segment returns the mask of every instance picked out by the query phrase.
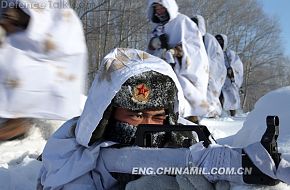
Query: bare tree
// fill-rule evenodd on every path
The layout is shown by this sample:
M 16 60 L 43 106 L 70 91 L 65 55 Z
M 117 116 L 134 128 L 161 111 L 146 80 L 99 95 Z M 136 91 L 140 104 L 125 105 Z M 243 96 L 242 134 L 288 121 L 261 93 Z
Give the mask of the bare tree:
M 116 47 L 127 47 L 141 49 L 145 49 L 147 42 L 147 35 L 149 27 L 145 12 L 146 10 L 146 1 L 126 0 L 72 0 L 70 2 L 83 22 L 86 39 L 89 52 L 89 70 L 88 79 L 89 87 L 94 77 L 94 75 L 103 57 L 112 49 Z
M 283 77 L 279 71 L 286 66 L 282 64 L 282 53 L 280 37 L 280 29 L 277 20 L 267 17 L 264 13 L 260 5 L 256 0 L 240 1 L 218 0 L 210 0 L 206 1 L 200 0 L 193 0 L 193 6 L 199 9 L 193 10 L 198 14 L 204 15 L 207 25 L 207 31 L 215 35 L 221 33 L 227 35 L 229 40 L 229 48 L 238 53 L 244 65 L 244 83 L 242 89 L 242 106 L 245 111 L 248 111 L 252 109 L 255 102 L 263 95 L 267 92 L 281 86 L 281 82 L 277 82 Z
M 200 14 L 205 18 L 208 32 L 214 35 L 220 33 L 227 34 L 229 41 L 229 48 L 237 52 L 241 59 L 244 65 L 244 83 L 242 89 L 242 106 L 245 111 L 251 110 L 255 102 L 263 95 L 269 91 L 284 85 L 289 84 L 289 77 L 286 71 L 289 71 L 289 59 L 283 57 L 280 38 L 280 30 L 276 20 L 266 16 L 257 0 L 238 1 L 224 0 L 177 0 L 180 12 L 186 14 L 190 17 L 196 14 Z M 151 27 L 147 21 L 146 14 L 147 5 L 145 0 L 70 0 L 71 5 L 76 11 L 83 23 L 89 52 L 89 69 L 88 80 L 90 85 L 92 81 L 99 64 L 104 56 L 114 47 L 128 47 L 146 50 L 149 35 L 150 37 Z

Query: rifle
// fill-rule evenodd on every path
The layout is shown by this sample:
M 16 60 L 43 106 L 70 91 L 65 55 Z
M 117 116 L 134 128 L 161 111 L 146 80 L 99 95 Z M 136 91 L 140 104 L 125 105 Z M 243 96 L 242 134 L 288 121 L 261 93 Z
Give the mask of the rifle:
M 227 51 L 225 51 L 224 54 L 227 61 L 228 65 L 226 65 L 227 69 L 227 77 L 230 79 L 231 83 L 235 83 L 234 72 L 231 66 L 231 60 L 228 55 Z
M 279 135 L 279 117 L 277 116 L 267 116 L 266 118 L 266 122 L 267 128 L 261 139 L 261 143 L 268 152 L 272 158 L 277 168 L 281 160 L 281 155 L 282 154 L 278 153 L 278 148 L 277 139 Z M 243 175 L 243 179 L 245 183 L 251 184 L 268 185 L 272 186 L 277 184 L 280 182 L 278 179 L 274 179 L 266 175 L 257 168 L 250 159 L 243 151 L 242 162 L 242 164 L 244 168 L 248 168 L 252 167 L 252 171 L 251 175 Z
M 193 144 L 197 142 L 195 136 L 194 131 L 198 135 L 199 141 L 203 141 L 203 146 L 208 147 L 211 142 L 210 138 L 211 134 L 206 126 L 200 125 L 139 125 L 136 132 L 136 136 L 135 145 L 142 147 L 156 147 L 163 148 L 161 147 L 180 148 L 182 147 L 187 148 Z
M 266 120 L 267 128 L 261 139 L 261 143 L 267 151 L 268 151 L 272 158 L 275 163 L 277 169 L 281 159 L 281 153 L 278 152 L 278 148 L 277 139 L 279 135 L 279 117 L 277 116 L 267 116 Z

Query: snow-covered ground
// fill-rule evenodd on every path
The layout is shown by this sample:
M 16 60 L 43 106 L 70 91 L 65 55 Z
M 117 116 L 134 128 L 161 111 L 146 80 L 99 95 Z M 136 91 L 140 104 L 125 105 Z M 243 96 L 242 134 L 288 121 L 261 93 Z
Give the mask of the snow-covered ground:
M 285 88 L 274 91 L 261 98 L 257 103 L 254 110 L 246 115 L 241 113 L 234 117 L 224 117 L 217 119 L 202 119 L 201 124 L 206 125 L 213 134 L 214 137 L 219 143 L 224 144 L 232 145 L 236 147 L 242 147 L 254 142 L 259 141 L 266 128 L 265 119 L 267 115 L 278 115 L 280 119 L 280 135 L 278 139 L 279 145 L 279 149 L 283 154 L 283 158 L 290 162 L 290 87 L 285 87 Z M 36 181 L 41 164 L 42 163 L 36 160 L 36 159 L 43 149 L 45 144 L 51 133 L 57 129 L 61 124 L 63 122 L 49 121 L 37 121 L 35 126 L 31 130 L 29 134 L 25 138 L 6 142 L 0 143 L 0 190 L 11 190 L 15 189 L 20 190 L 31 190 L 36 188 Z M 262 186 L 251 186 L 231 184 L 231 190 L 250 190 L 254 189 L 263 190 L 290 190 L 290 186 L 283 183 L 277 185 L 272 187 Z

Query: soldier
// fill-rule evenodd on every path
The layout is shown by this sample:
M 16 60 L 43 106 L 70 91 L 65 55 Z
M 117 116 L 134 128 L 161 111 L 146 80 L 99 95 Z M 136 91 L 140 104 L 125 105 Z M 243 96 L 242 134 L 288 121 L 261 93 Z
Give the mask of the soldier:
M 133 167 L 147 167 L 158 168 L 162 166 L 188 167 L 191 163 L 198 167 L 209 168 L 232 167 L 237 168 L 242 167 L 242 151 L 218 145 L 210 146 L 206 149 L 200 142 L 188 148 L 178 149 L 162 148 L 141 148 L 134 145 L 137 130 L 140 124 L 170 125 L 181 123 L 186 124 L 187 121 L 177 116 L 184 111 L 184 99 L 181 87 L 176 76 L 167 62 L 141 51 L 133 49 L 114 49 L 103 60 L 90 90 L 84 110 L 81 116 L 68 121 L 48 140 L 43 153 L 43 166 L 40 174 L 39 185 L 47 189 L 121 189 L 138 185 L 138 180 L 146 180 L 146 176 L 130 175 Z M 176 178 L 172 176 L 154 177 L 158 181 L 147 181 L 151 189 L 160 187 L 157 182 L 162 182 L 166 178 L 170 183 L 161 183 L 166 186 L 172 184 L 184 190 L 185 184 L 179 180 L 184 177 L 190 181 L 197 176 L 180 176 Z M 210 182 L 225 180 L 244 184 L 243 175 L 217 175 L 211 174 L 201 178 L 207 186 L 212 186 Z M 257 152 L 253 159 L 262 155 L 271 168 L 273 162 L 271 157 L 259 142 L 248 148 Z
M 149 44 L 148 51 L 150 54 L 164 58 L 172 65 L 175 72 L 183 89 L 186 102 L 186 110 L 183 116 L 194 122 L 198 122 L 198 118 L 209 112 L 210 107 L 207 101 L 207 89 L 209 77 L 209 65 L 207 56 L 201 34 L 196 25 L 191 21 L 189 17 L 178 12 L 178 7 L 175 0 L 148 0 L 148 19 L 153 23 L 154 27 L 152 34 L 152 38 Z M 163 49 L 169 50 L 173 57 L 173 61 L 170 57 L 168 51 L 161 51 L 162 52 L 166 52 L 164 56 L 160 55 L 160 49 L 159 46 Z M 157 37 L 161 43 L 156 40 Z
M 206 33 L 206 28 L 204 18 L 200 15 L 195 15 L 195 16 L 191 18 L 197 25 L 203 37 L 203 41 L 206 49 L 209 61 L 209 81 L 207 93 L 207 100 L 210 106 L 210 110 L 206 115 L 206 117 L 218 117 L 221 115 L 222 111 L 222 107 L 219 99 L 221 92 L 221 90 L 226 78 L 226 68 L 224 62 L 224 56 L 223 51 L 219 44 L 214 36 L 208 33 Z
M 236 110 L 240 108 L 240 88 L 243 82 L 243 65 L 238 55 L 233 51 L 228 49 L 227 47 L 228 39 L 227 41 L 227 36 L 223 34 L 219 34 L 215 36 L 217 40 L 222 48 L 224 52 L 225 65 L 227 69 L 227 76 L 224 84 L 222 88 L 222 92 L 220 98 L 224 110 L 229 111 L 231 116 L 235 116 L 236 112 Z
M 81 23 L 75 12 L 69 7 L 50 7 L 52 2 L 62 3 L 64 1 L 56 0 L 47 2 L 38 0 L 28 2 L 23 0 L 18 1 L 9 0 L 0 2 L 3 10 L 0 20 L 0 44 L 1 42 L 0 53 L 0 141 L 11 139 L 24 135 L 33 124 L 32 118 L 60 120 L 65 120 L 80 114 L 81 110 L 80 106 L 80 98 L 83 93 L 85 80 L 87 51 Z

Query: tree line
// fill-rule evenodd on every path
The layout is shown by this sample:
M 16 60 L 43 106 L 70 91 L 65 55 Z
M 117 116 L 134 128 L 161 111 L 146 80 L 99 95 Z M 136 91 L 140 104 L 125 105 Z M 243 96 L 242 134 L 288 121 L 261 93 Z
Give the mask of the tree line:
M 243 111 L 248 111 L 252 110 L 255 103 L 258 99 L 266 93 L 277 88 L 290 84 L 289 67 L 290 59 L 283 54 L 283 42 L 280 37 L 280 27 L 277 20 L 268 16 L 263 12 L 262 5 L 256 0 L 241 1 L 219 0 L 176 0 L 179 6 L 180 12 L 190 17 L 196 14 L 202 15 L 205 19 L 208 32 L 214 35 L 222 33 L 227 35 L 229 40 L 228 47 L 237 52 L 243 62 L 244 68 L 244 82 L 241 91 L 242 105 Z M 152 27 L 147 18 L 147 1 L 141 0 L 70 0 L 71 5 L 77 13 L 83 24 L 89 53 L 88 76 L 88 86 L 90 86 L 99 64 L 104 56 L 112 49 L 116 47 L 126 47 L 146 50 Z

